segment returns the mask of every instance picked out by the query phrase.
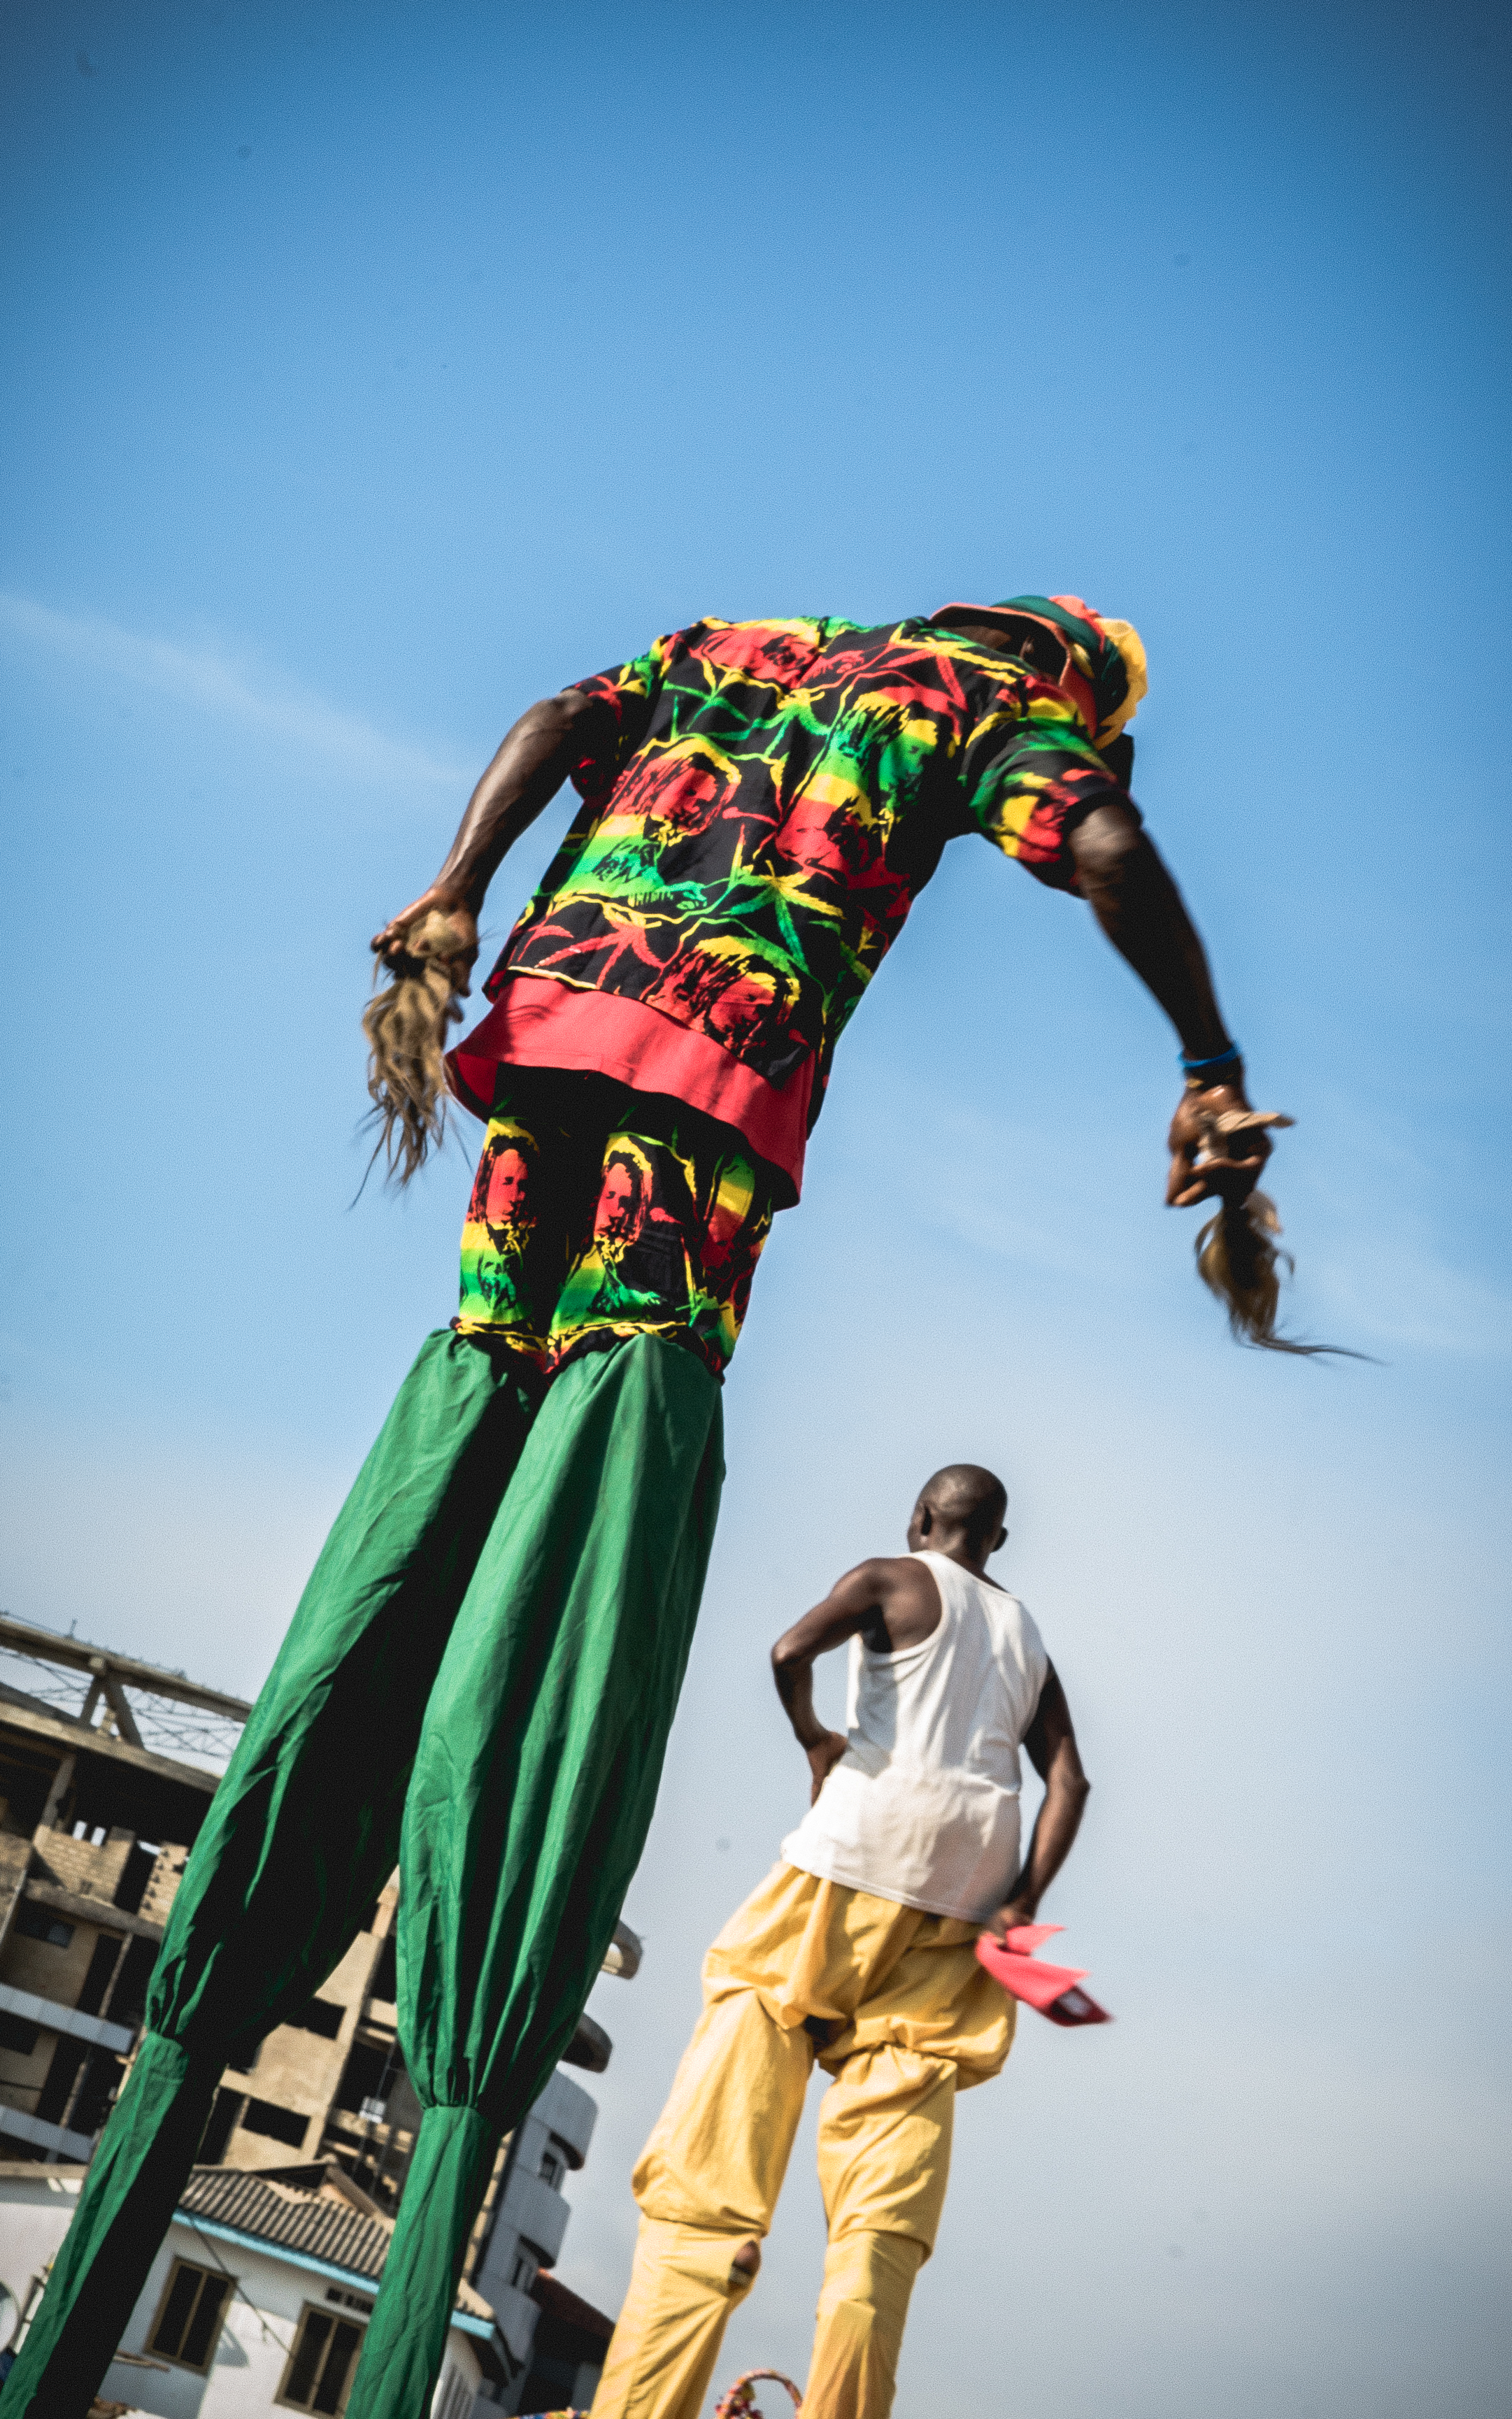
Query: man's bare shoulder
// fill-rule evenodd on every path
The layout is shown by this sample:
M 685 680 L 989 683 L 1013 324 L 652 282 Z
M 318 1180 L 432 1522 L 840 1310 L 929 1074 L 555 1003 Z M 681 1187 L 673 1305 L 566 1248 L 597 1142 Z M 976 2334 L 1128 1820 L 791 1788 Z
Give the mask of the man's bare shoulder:
M 855 1569 L 844 1583 L 857 1608 L 863 1603 L 872 1609 L 862 1626 L 863 1641 L 870 1651 L 880 1654 L 897 1653 L 922 1642 L 937 1629 L 944 1610 L 938 1585 L 927 1563 L 915 1555 L 873 1557 Z
M 855 1565 L 837 1585 L 849 1589 L 867 1589 L 874 1591 L 878 1597 L 898 1593 L 929 1595 L 934 1592 L 934 1583 L 926 1564 L 914 1555 L 870 1557 Z

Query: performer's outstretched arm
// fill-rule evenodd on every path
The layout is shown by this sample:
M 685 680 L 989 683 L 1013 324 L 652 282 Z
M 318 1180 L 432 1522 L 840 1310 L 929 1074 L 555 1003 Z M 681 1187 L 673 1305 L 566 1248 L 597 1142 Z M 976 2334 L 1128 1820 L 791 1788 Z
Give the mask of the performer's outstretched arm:
M 472 921 L 475 948 L 475 923 L 492 876 L 509 849 L 550 800 L 567 776 L 594 745 L 594 722 L 611 720 L 605 704 L 577 689 L 566 689 L 530 707 L 511 729 L 472 793 L 453 846 L 434 884 L 375 935 L 372 948 L 386 959 L 402 948 L 409 929 L 434 908 Z
M 1033 1722 L 1023 1744 L 1046 1786 L 1026 1857 L 1010 1900 L 993 1917 L 990 1928 L 999 1941 L 1014 1926 L 1032 1923 L 1043 1893 L 1066 1859 L 1077 1833 L 1090 1788 L 1081 1764 L 1069 1707 L 1054 1665 L 1049 1666 Z
M 1230 1047 L 1203 945 L 1170 873 L 1131 809 L 1119 803 L 1094 808 L 1071 832 L 1070 846 L 1080 886 L 1108 938 L 1166 1011 L 1190 1059 L 1215 1058 Z M 1272 1148 L 1262 1132 L 1246 1135 L 1244 1158 L 1211 1156 L 1194 1165 L 1203 1143 L 1202 1116 L 1247 1106 L 1242 1062 L 1236 1060 L 1213 1085 L 1188 1085 L 1170 1128 L 1171 1164 L 1166 1203 L 1185 1208 L 1210 1195 L 1236 1203 L 1245 1199 L 1256 1184 Z

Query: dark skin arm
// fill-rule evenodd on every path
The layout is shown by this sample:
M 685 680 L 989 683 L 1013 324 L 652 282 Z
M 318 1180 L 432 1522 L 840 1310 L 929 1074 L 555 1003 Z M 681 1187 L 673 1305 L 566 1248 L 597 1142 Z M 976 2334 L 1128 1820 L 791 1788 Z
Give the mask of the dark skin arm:
M 809 1762 L 811 1777 L 810 1804 L 816 1802 L 828 1774 L 847 1750 L 847 1738 L 820 1722 L 813 1703 L 812 1676 L 815 1660 L 858 1633 L 873 1653 L 897 1653 L 925 1641 L 940 1624 L 939 1591 L 926 1564 L 910 1558 L 872 1558 L 846 1574 L 825 1599 L 777 1641 L 771 1658 L 778 1693 Z M 1079 1827 L 1090 1786 L 1083 1771 L 1068 1704 L 1059 1678 L 1050 1666 L 1024 1748 L 1046 1787 L 1028 1853 L 1010 1900 L 993 1915 L 989 1928 L 999 1940 L 1015 1925 L 1032 1922 L 1041 1898 L 1067 1857 Z
M 1081 888 L 1107 937 L 1167 1013 L 1189 1057 L 1215 1056 L 1229 1045 L 1205 952 L 1174 881 L 1132 809 L 1119 802 L 1093 809 L 1072 832 L 1069 844 Z M 1242 1065 L 1237 1065 L 1225 1085 L 1185 1087 L 1168 1135 L 1172 1160 L 1166 1189 L 1167 1205 L 1186 1208 L 1211 1195 L 1240 1202 L 1254 1189 L 1271 1148 L 1263 1133 L 1246 1137 L 1243 1158 L 1212 1156 L 1196 1166 L 1204 1117 L 1248 1106 Z
M 1072 829 L 1069 843 L 1080 887 L 1104 932 L 1168 1015 L 1190 1059 L 1217 1055 L 1229 1046 L 1204 948 L 1174 881 L 1130 806 L 1114 802 L 1093 809 Z M 1244 1157 L 1211 1155 L 1196 1163 L 1203 1146 L 1203 1121 L 1227 1111 L 1248 1109 L 1242 1064 L 1234 1065 L 1222 1085 L 1186 1086 L 1168 1132 L 1172 1161 L 1166 1187 L 1167 1206 L 1187 1207 L 1210 1196 L 1239 1204 L 1254 1188 L 1272 1148 L 1263 1132 L 1245 1136 Z M 1011 654 L 1000 626 L 950 614 L 948 624 L 995 653 Z M 1018 640 L 1023 660 L 1035 661 L 1033 642 L 1026 650 Z M 1041 668 L 1056 678 L 1055 660 Z
M 433 885 L 374 936 L 373 949 L 387 960 L 402 949 L 409 929 L 437 907 L 471 921 L 476 954 L 476 921 L 490 881 L 506 853 L 553 797 L 571 769 L 604 733 L 594 726 L 609 716 L 607 706 L 570 688 L 532 705 L 512 727 L 473 793 L 450 852 Z
M 999 1942 L 1012 1927 L 1033 1922 L 1041 1898 L 1065 1861 L 1078 1831 L 1090 1788 L 1082 1766 L 1064 1689 L 1052 1664 L 1048 1669 L 1035 1718 L 1022 1744 L 1035 1769 L 1045 1784 L 1045 1794 L 1036 1821 L 1028 1854 L 1010 1899 L 992 1918 L 990 1929 Z
M 911 1557 L 872 1558 L 846 1574 L 825 1598 L 777 1641 L 770 1657 L 779 1696 L 809 1760 L 811 1775 L 810 1804 L 816 1801 L 826 1776 L 847 1749 L 847 1739 L 820 1723 L 813 1704 L 812 1675 L 814 1661 L 859 1633 L 872 1653 L 896 1653 L 925 1641 L 938 1626 L 942 1614 L 938 1589 L 927 1567 Z

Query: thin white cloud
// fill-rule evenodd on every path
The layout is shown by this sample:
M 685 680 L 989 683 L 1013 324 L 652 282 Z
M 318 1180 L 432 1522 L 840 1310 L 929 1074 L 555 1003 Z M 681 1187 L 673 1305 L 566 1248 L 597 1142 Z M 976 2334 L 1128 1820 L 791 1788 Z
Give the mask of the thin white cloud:
M 0 635 L 29 650 L 65 661 L 104 681 L 145 688 L 211 716 L 268 733 L 356 774 L 379 780 L 450 786 L 471 782 L 467 769 L 394 738 L 284 679 L 251 657 L 235 658 L 210 645 L 190 646 L 141 635 L 96 616 L 61 612 L 21 595 L 0 592 Z
M 1448 1264 L 1428 1246 L 1415 1243 L 1409 1234 L 1396 1237 L 1377 1231 L 1364 1234 L 1358 1263 L 1338 1261 L 1319 1272 L 1319 1291 L 1325 1305 L 1337 1305 L 1338 1321 L 1355 1320 L 1368 1341 L 1480 1360 L 1501 1358 L 1512 1351 L 1512 1305 L 1504 1292 Z

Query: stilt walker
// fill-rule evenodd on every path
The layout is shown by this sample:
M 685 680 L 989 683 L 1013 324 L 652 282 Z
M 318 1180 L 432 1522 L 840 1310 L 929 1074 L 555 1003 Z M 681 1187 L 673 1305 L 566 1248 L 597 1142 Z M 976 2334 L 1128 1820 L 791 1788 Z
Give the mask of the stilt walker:
M 424 2117 L 347 2419 L 422 2419 L 438 2371 L 464 2249 L 499 2139 L 531 2106 L 575 2027 L 643 1844 L 703 1582 L 722 1480 L 720 1389 L 774 1210 L 794 1204 L 838 1038 L 950 837 L 977 831 L 1052 886 L 1081 893 L 1181 1035 L 1188 1083 L 1172 1129 L 1169 1201 L 1244 1204 L 1269 1148 L 1247 1117 L 1242 1061 L 1220 1017 L 1199 939 L 1127 793 L 1133 744 L 1119 736 L 1146 686 L 1138 636 L 1072 598 L 1025 597 L 870 629 L 836 619 L 697 624 L 528 711 L 480 781 L 441 875 L 374 943 L 396 981 L 369 1013 L 390 1164 L 411 1175 L 438 1122 L 441 1040 L 476 948 L 476 915 L 504 853 L 570 776 L 583 807 L 486 986 L 491 1010 L 449 1059 L 450 1089 L 487 1128 L 463 1235 L 460 1311 L 424 1343 L 322 1554 L 189 1862 L 150 1991 L 145 2036 L 0 2407 L 5 2419 L 84 2419 L 177 2203 L 222 2071 L 304 2007 L 353 1939 L 398 1860 L 400 2039 Z

